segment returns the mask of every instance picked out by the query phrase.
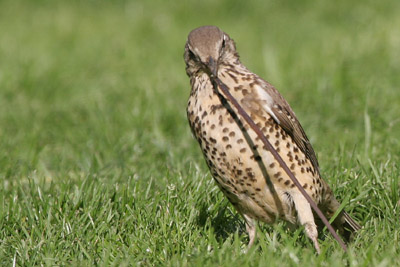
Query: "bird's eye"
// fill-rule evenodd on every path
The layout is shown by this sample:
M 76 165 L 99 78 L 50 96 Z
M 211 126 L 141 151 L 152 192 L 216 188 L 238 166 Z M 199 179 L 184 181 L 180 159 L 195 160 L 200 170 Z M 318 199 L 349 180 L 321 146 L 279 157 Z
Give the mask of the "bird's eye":
M 190 59 L 195 60 L 193 61 L 197 61 L 197 58 L 193 52 L 189 49 L 189 55 Z
M 226 35 L 224 35 L 222 43 L 222 47 L 221 45 L 222 49 L 225 48 L 227 38 Z

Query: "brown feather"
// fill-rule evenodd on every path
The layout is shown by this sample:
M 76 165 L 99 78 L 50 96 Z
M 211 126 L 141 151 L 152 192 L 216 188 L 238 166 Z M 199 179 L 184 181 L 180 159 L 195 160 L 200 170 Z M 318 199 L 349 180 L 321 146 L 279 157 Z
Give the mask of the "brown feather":
M 305 132 L 292 109 L 285 99 L 281 95 L 272 85 L 265 81 L 260 78 L 263 82 L 261 87 L 273 98 L 274 104 L 271 108 L 275 115 L 279 121 L 276 121 L 289 136 L 291 136 L 293 140 L 299 148 L 306 156 L 312 164 L 315 171 L 320 175 L 318 161 L 316 155 L 308 138 Z

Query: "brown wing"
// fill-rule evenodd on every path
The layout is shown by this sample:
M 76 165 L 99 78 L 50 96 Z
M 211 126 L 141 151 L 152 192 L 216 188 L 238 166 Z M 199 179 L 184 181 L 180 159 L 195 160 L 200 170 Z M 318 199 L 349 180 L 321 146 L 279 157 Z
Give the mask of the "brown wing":
M 265 83 L 263 87 L 266 91 L 272 98 L 273 102 L 270 108 L 273 113 L 278 121 L 275 121 L 281 126 L 283 130 L 291 136 L 293 140 L 299 148 L 306 156 L 311 162 L 315 170 L 319 175 L 319 165 L 314 151 L 311 144 L 304 131 L 300 123 L 295 115 L 293 111 L 287 102 L 273 86 L 268 83 L 264 81 Z

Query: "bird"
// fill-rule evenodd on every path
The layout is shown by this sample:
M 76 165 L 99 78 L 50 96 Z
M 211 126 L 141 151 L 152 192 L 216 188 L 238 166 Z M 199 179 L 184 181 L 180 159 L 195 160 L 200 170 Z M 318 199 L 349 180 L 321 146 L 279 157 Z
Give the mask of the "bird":
M 227 87 L 230 93 L 238 102 L 260 130 L 296 177 L 306 192 L 329 220 L 341 206 L 328 184 L 321 176 L 318 160 L 309 139 L 291 107 L 275 87 L 252 72 L 241 63 L 234 40 L 227 34 L 215 26 L 203 26 L 193 30 L 189 33 L 185 47 L 184 58 L 186 65 L 186 73 L 190 79 L 191 89 L 186 111 L 192 134 L 198 142 L 213 178 L 220 189 L 244 220 L 249 239 L 248 248 L 252 246 L 256 238 L 256 221 L 272 224 L 279 220 L 285 220 L 290 227 L 303 226 L 306 234 L 311 240 L 317 252 L 320 252 L 317 227 L 321 222 L 314 215 L 309 203 L 254 131 L 246 122 L 235 107 L 221 93 L 213 81 L 216 77 Z M 362 227 L 343 210 L 334 218 L 333 227 L 347 239 Z

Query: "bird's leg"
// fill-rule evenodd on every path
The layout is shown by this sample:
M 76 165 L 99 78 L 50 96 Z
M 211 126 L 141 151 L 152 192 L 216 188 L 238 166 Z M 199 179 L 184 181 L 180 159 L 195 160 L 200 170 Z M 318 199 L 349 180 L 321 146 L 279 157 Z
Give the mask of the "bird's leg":
M 305 223 L 305 230 L 307 235 L 313 242 L 315 248 L 317 252 L 317 254 L 320 254 L 320 249 L 319 244 L 317 238 L 318 234 L 315 223 L 313 222 L 307 222 L 309 223 Z
M 302 194 L 299 193 L 292 194 L 292 198 L 296 208 L 298 216 L 298 219 L 301 225 L 305 226 L 305 231 L 308 237 L 311 239 L 318 254 L 320 254 L 320 249 L 317 238 L 318 238 L 318 233 L 316 225 L 314 219 L 310 204 L 307 201 Z
M 248 248 L 251 248 L 256 238 L 256 228 L 254 219 L 253 219 L 247 215 L 244 214 L 243 217 L 245 218 L 246 224 L 246 230 L 249 236 L 249 239 Z

